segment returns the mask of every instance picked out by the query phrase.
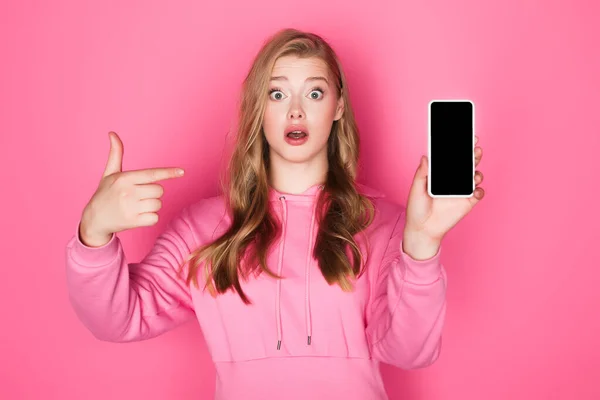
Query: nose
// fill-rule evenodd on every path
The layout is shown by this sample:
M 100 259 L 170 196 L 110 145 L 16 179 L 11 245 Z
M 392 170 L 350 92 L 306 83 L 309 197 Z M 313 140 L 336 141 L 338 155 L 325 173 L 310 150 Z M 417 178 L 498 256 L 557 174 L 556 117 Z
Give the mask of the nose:
M 291 105 L 288 113 L 288 117 L 292 119 L 296 118 L 302 118 L 304 117 L 304 113 L 300 104 L 298 101 L 294 101 Z

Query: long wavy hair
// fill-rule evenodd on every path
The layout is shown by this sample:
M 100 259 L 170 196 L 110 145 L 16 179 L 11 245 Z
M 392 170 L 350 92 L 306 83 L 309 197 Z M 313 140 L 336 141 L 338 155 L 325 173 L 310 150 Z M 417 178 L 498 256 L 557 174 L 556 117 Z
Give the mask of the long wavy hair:
M 267 267 L 267 255 L 270 247 L 281 234 L 281 222 L 271 213 L 269 197 L 269 149 L 262 126 L 268 95 L 270 75 L 277 59 L 284 56 L 317 57 L 325 62 L 336 84 L 338 97 L 343 96 L 344 108 L 342 117 L 333 123 L 328 143 L 328 170 L 323 189 L 319 193 L 316 205 L 318 228 L 313 256 L 317 260 L 323 276 L 330 285 L 337 283 L 345 292 L 353 289 L 353 282 L 364 270 L 364 257 L 354 237 L 372 223 L 374 216 L 374 206 L 370 199 L 358 191 L 355 183 L 359 160 L 359 133 L 351 105 L 345 76 L 337 55 L 327 42 L 316 34 L 292 29 L 283 29 L 269 38 L 256 56 L 242 86 L 237 135 L 225 180 L 221 181 L 227 208 L 232 221 L 230 227 L 217 239 L 193 251 L 185 260 L 182 269 L 189 262 L 189 269 L 186 279 L 188 286 L 192 280 L 198 288 L 198 272 L 203 262 L 207 288 L 213 296 L 231 289 L 238 293 L 245 304 L 252 303 L 241 288 L 240 278 L 247 279 L 249 275 L 263 272 L 276 279 L 282 278 Z

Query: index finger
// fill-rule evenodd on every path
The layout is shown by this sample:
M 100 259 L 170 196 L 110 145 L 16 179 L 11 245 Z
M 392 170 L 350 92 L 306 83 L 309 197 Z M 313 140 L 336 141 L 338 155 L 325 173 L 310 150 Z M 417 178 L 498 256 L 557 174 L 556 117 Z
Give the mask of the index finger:
M 126 176 L 127 178 L 132 180 L 136 184 L 146 184 L 168 179 L 177 178 L 183 176 L 184 170 L 180 168 L 151 168 L 147 169 L 137 170 L 123 172 L 122 174 Z

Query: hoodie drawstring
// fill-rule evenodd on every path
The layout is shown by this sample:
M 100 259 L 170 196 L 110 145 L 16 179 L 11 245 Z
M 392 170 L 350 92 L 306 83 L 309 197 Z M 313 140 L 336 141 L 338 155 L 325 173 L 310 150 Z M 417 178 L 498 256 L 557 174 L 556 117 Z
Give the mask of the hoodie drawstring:
M 310 296 L 310 263 L 312 256 L 311 252 L 313 244 L 313 234 L 315 219 L 315 211 L 313 207 L 309 236 L 309 243 L 307 253 L 305 270 L 306 274 L 306 281 L 305 285 L 306 297 L 306 304 L 305 311 L 306 315 L 307 337 L 307 344 L 310 345 L 311 343 L 312 330 Z
M 316 216 L 315 213 L 316 212 L 315 207 L 313 207 L 309 236 L 309 243 L 307 253 L 305 268 L 305 274 L 306 278 L 305 287 L 305 298 L 306 302 L 305 307 L 305 317 L 307 340 L 307 344 L 311 346 L 312 328 L 310 296 L 310 264 L 312 256 L 311 251 L 313 246 L 314 228 Z M 278 275 L 281 276 L 284 246 L 286 238 L 287 214 L 287 206 L 284 195 L 278 198 L 281 200 L 283 209 L 282 238 L 280 246 L 278 265 Z M 277 350 L 281 349 L 282 335 L 281 310 L 280 302 L 281 294 L 281 279 L 277 279 L 276 307 L 277 327 L 277 333 L 278 337 L 277 346 Z
M 282 201 L 283 211 L 283 225 L 282 232 L 283 236 L 280 244 L 278 266 L 278 276 L 281 276 L 283 256 L 283 248 L 285 243 L 286 235 L 287 209 L 284 196 L 280 196 L 280 200 Z M 280 302 L 281 292 L 281 279 L 277 279 L 276 311 L 277 321 L 278 341 L 277 346 L 277 350 L 280 350 L 281 344 L 282 335 L 281 312 Z

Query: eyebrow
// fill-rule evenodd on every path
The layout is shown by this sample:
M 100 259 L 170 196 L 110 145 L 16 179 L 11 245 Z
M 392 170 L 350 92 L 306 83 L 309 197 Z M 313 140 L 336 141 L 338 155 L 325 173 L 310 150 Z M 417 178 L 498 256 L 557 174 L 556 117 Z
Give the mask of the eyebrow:
M 308 77 L 306 80 L 306 82 L 311 81 L 315 81 L 319 80 L 323 81 L 327 84 L 328 84 L 328 80 L 324 77 L 320 76 L 311 76 L 313 77 Z M 285 76 L 275 76 L 270 78 L 271 81 L 286 81 L 289 79 Z

